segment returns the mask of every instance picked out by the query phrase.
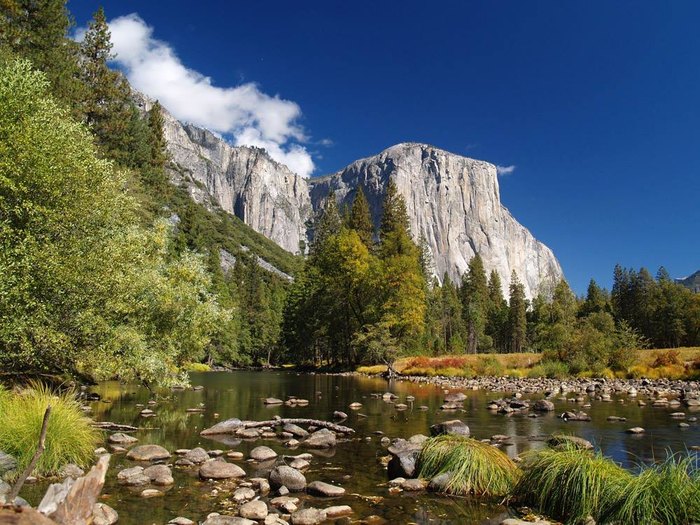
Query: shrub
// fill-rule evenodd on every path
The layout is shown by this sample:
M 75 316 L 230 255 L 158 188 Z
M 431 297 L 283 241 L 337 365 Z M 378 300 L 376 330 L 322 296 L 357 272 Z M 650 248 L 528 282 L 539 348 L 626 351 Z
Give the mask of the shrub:
M 683 365 L 682 361 L 680 357 L 680 352 L 673 349 L 669 349 L 669 350 L 659 353 L 653 363 L 651 368 L 657 368 L 666 367 L 674 365 Z
M 0 401 L 3 414 L 3 423 L 0 427 L 0 449 L 16 457 L 20 471 L 28 465 L 37 447 L 45 411 L 49 404 L 52 408 L 48 424 L 44 451 L 38 462 L 34 472 L 36 476 L 56 474 L 66 464 L 71 462 L 86 467 L 94 457 L 94 449 L 102 434 L 90 425 L 91 420 L 84 415 L 72 392 L 58 393 L 39 383 L 32 383 L 30 387 L 17 394 L 8 395 L 0 395 Z
M 517 481 L 520 471 L 513 461 L 500 450 L 490 445 L 471 438 L 453 435 L 446 435 L 429 439 L 425 444 L 418 459 L 419 476 L 429 479 L 441 474 L 449 474 L 450 478 L 446 486 L 446 492 L 459 495 L 503 496 L 508 494 Z
M 201 363 L 193 362 L 191 363 L 187 363 L 183 368 L 188 372 L 207 372 L 211 371 L 211 367 L 205 363 Z
M 483 357 L 477 361 L 475 367 L 477 375 L 490 376 L 502 376 L 505 372 L 505 368 L 501 362 L 494 356 L 489 355 Z

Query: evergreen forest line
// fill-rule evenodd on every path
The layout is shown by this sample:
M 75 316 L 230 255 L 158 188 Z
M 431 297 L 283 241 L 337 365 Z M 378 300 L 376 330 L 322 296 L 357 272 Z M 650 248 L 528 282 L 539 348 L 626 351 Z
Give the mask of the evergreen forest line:
M 112 46 L 104 12 L 99 9 L 80 44 L 69 37 L 73 22 L 63 0 L 9 0 L 0 4 L 0 351 L 0 368 L 4 376 L 70 376 L 93 380 L 112 378 L 164 385 L 187 380 L 181 372 L 194 364 L 231 366 L 293 364 L 352 369 L 363 364 L 391 364 L 400 356 L 490 353 L 539 352 L 549 361 L 563 363 L 569 373 L 623 371 L 632 366 L 637 348 L 700 346 L 700 296 L 674 282 L 662 267 L 654 278 L 644 267 L 638 271 L 616 266 L 610 293 L 591 281 L 585 298 L 577 298 L 564 280 L 552 284 L 529 302 L 515 272 L 505 289 L 497 272 L 487 274 L 477 253 L 460 282 L 433 279 L 426 250 L 412 240 L 405 204 L 392 183 L 387 186 L 380 226 L 374 228 L 365 196 L 359 190 L 350 209 L 340 210 L 332 194 L 315 220 L 307 257 L 293 256 L 224 211 L 193 202 L 185 185 L 174 185 L 168 175 L 178 168 L 169 161 L 162 129 L 164 117 L 157 101 L 147 113 L 135 104 L 127 80 L 109 67 Z M 260 267 L 258 257 L 294 277 L 292 283 Z M 236 258 L 223 270 L 222 255 Z

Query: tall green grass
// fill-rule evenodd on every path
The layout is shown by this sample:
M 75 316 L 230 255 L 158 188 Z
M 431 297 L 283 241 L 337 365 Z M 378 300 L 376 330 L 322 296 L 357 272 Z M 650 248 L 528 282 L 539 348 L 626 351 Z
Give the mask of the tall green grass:
M 464 436 L 446 435 L 429 439 L 425 444 L 418 459 L 419 473 L 421 477 L 429 479 L 441 474 L 449 474 L 449 481 L 446 486 L 446 492 L 459 495 L 503 496 L 509 494 L 516 482 L 520 473 L 518 468 L 512 460 L 500 450 L 488 444 Z
M 101 433 L 90 425 L 90 419 L 84 415 L 72 392 L 59 393 L 40 383 L 32 383 L 29 387 L 16 394 L 0 390 L 0 409 L 2 416 L 0 427 L 0 449 L 18 459 L 19 473 L 28 465 L 37 447 L 45 411 L 50 404 L 52 411 L 48 422 L 45 449 L 34 471 L 34 475 L 46 476 L 57 473 L 65 464 L 74 463 L 86 467 L 94 457 L 94 450 L 101 437 Z
M 618 503 L 624 487 L 631 483 L 633 475 L 599 453 L 585 452 L 571 445 L 564 444 L 556 449 L 545 449 L 528 456 L 524 464 L 524 473 L 514 491 L 515 495 L 523 502 L 547 514 L 572 524 L 591 516 L 598 522 L 607 523 Z
M 623 487 L 619 503 L 614 512 L 614 516 L 620 523 L 684 525 L 700 521 L 700 485 L 697 472 L 697 463 L 694 458 L 671 455 L 666 461 L 658 465 L 643 468 L 639 475 L 634 477 Z
M 518 500 L 568 524 L 575 524 L 591 515 L 597 522 L 631 525 L 687 525 L 700 522 L 700 480 L 695 459 L 688 457 L 671 456 L 662 464 L 643 467 L 638 474 L 634 475 L 600 454 L 581 450 L 565 442 L 554 449 L 546 449 L 529 455 L 524 464 L 524 473 L 514 490 L 514 494 Z

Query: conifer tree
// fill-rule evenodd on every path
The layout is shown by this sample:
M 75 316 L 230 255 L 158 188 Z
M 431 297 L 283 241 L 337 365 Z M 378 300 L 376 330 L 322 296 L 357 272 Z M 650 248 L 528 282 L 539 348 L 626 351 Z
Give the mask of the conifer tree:
M 524 288 L 514 270 L 511 276 L 509 306 L 509 327 L 510 351 L 515 353 L 522 352 L 526 342 L 527 320 L 526 315 L 527 307 Z
M 507 339 L 506 332 L 508 321 L 508 304 L 503 295 L 501 280 L 498 272 L 494 269 L 490 274 L 488 284 L 488 297 L 487 320 L 485 329 L 485 333 L 492 338 L 494 347 L 496 351 L 503 352 L 507 351 Z
M 110 40 L 111 36 L 107 23 L 104 11 L 101 7 L 94 15 L 81 44 L 81 57 L 82 79 L 87 91 L 83 103 L 83 111 L 86 122 L 95 136 L 104 155 L 109 158 L 120 160 L 120 156 L 129 150 L 122 145 L 127 141 L 133 118 L 129 84 L 120 73 L 111 69 L 108 64 L 112 57 L 111 51 L 113 46 Z
M 382 216 L 380 231 L 382 238 L 392 232 L 401 231 L 407 232 L 410 229 L 408 216 L 404 199 L 398 192 L 397 186 L 393 180 L 389 179 L 383 203 Z
M 73 25 L 73 21 L 65 5 L 67 0 L 2 0 L 0 4 L 0 46 L 20 57 L 30 60 L 34 67 L 44 72 L 51 85 L 51 91 L 54 98 L 72 110 L 75 117 L 79 116 L 79 103 L 84 93 L 79 77 L 78 53 L 79 45 L 68 37 L 68 32 Z
M 368 248 L 372 248 L 373 244 L 374 230 L 368 202 L 360 185 L 357 190 L 350 212 L 348 224 L 350 228 L 356 231 L 362 241 Z
M 484 331 L 486 323 L 486 317 L 488 298 L 487 280 L 482 259 L 478 253 L 468 262 L 468 269 L 463 278 L 461 290 L 462 308 L 462 314 L 466 323 L 468 336 L 467 343 L 467 353 L 476 354 L 480 340 L 484 340 Z

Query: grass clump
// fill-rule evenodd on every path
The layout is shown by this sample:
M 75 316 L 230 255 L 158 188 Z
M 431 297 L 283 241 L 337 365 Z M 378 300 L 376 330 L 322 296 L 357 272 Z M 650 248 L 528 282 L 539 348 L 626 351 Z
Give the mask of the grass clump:
M 453 435 L 446 435 L 429 439 L 425 444 L 418 459 L 420 477 L 430 479 L 441 474 L 449 474 L 449 481 L 446 486 L 446 492 L 458 495 L 504 496 L 510 493 L 520 475 L 520 471 L 513 461 L 500 450 L 490 445 L 471 438 Z
M 622 489 L 621 497 L 617 506 L 614 510 L 614 518 L 618 523 L 683 525 L 700 521 L 700 486 L 698 478 L 696 460 L 690 457 L 681 458 L 672 454 L 663 464 L 642 468 L 639 475 L 632 477 Z
M 634 476 L 615 463 L 598 453 L 585 452 L 573 446 L 564 444 L 556 449 L 546 449 L 530 455 L 526 460 L 523 473 L 513 493 L 524 503 L 537 508 L 543 513 L 562 519 L 567 523 L 572 524 L 591 516 L 597 521 L 605 523 L 610 522 L 614 512 L 620 501 L 624 488 L 633 481 Z
M 35 468 L 34 475 L 45 476 L 56 474 L 65 464 L 74 463 L 82 467 L 87 466 L 94 457 L 94 449 L 101 437 L 101 433 L 90 425 L 91 420 L 84 415 L 72 392 L 59 393 L 40 383 L 32 383 L 29 387 L 16 394 L 0 393 L 0 410 L 2 414 L 2 425 L 0 425 L 0 449 L 18 459 L 18 473 L 25 469 L 36 450 L 46 408 L 51 404 L 52 410 L 48 424 L 45 445 L 45 450 Z

